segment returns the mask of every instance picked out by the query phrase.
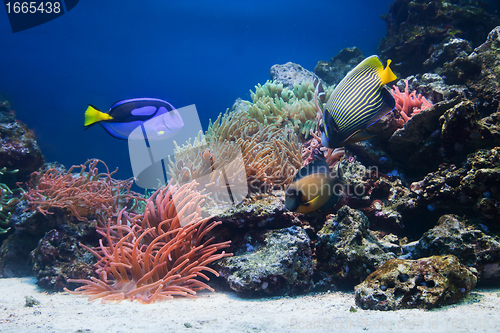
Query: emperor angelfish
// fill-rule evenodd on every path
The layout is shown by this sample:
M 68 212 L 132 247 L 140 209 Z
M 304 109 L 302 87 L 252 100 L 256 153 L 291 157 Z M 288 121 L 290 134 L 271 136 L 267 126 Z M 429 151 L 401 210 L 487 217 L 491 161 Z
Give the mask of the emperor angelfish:
M 373 136 L 366 132 L 366 129 L 395 108 L 395 101 L 392 94 L 383 86 L 397 78 L 389 67 L 392 60 L 388 60 L 385 69 L 378 56 L 374 55 L 364 60 L 348 73 L 336 87 L 329 98 L 323 113 L 323 125 L 321 139 L 322 145 L 328 148 L 335 148 L 367 139 Z
M 160 139 L 164 139 L 172 136 L 179 132 L 184 125 L 182 118 L 176 109 L 169 103 L 161 99 L 147 98 L 138 98 L 119 101 L 112 105 L 107 114 L 102 112 L 90 104 L 85 113 L 85 119 L 84 126 L 87 128 L 96 124 L 100 124 L 109 134 L 118 139 L 144 139 L 143 132 L 155 134 L 147 136 L 149 140 Z M 133 132 L 138 126 L 143 126 L 143 131 L 137 131 Z
M 324 209 L 332 207 L 338 202 L 343 186 L 342 179 L 331 175 L 328 164 L 323 160 L 316 160 L 301 168 L 295 176 L 292 182 L 285 192 L 285 206 L 288 210 L 306 214 L 319 209 Z

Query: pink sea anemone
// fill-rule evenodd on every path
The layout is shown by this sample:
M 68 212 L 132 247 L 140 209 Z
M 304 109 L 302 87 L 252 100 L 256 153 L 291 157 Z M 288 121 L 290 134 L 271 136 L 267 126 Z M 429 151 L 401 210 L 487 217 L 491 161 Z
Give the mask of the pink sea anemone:
M 209 218 L 201 218 L 200 206 L 206 197 L 195 190 L 196 183 L 192 182 L 181 186 L 169 185 L 159 190 L 148 199 L 144 214 L 128 214 L 123 210 L 115 217 L 108 218 L 105 226 L 97 231 L 105 238 L 100 240 L 100 247 L 93 249 L 83 246 L 93 254 L 98 260 L 95 266 L 99 278 L 69 280 L 69 282 L 85 284 L 74 291 L 65 290 L 70 293 L 89 296 L 89 301 L 100 298 L 103 303 L 107 301 L 136 300 L 142 303 L 151 303 L 161 299 L 168 299 L 177 296 L 195 297 L 196 291 L 212 288 L 198 278 L 209 280 L 206 271 L 218 276 L 217 272 L 206 266 L 211 262 L 233 254 L 217 251 L 229 247 L 230 241 L 212 244 L 213 238 L 206 239 L 206 233 L 222 222 L 211 222 Z
M 88 215 L 102 214 L 111 210 L 116 212 L 132 203 L 136 203 L 143 200 L 138 193 L 131 191 L 132 180 L 116 180 L 111 177 L 117 170 L 111 172 L 103 161 L 96 159 L 92 159 L 81 165 L 72 166 L 68 171 L 64 172 L 53 167 L 42 174 L 38 172 L 32 173 L 30 181 L 26 184 L 27 190 L 23 195 L 23 199 L 27 200 L 31 209 L 35 209 L 43 214 L 52 214 L 52 208 L 65 209 L 79 220 L 87 220 Z M 97 169 L 99 164 L 105 168 L 106 172 L 102 173 Z
M 404 123 L 409 120 L 411 116 L 419 112 L 432 106 L 433 104 L 420 94 L 416 95 L 416 90 L 409 94 L 409 87 L 408 80 L 404 80 L 405 84 L 405 91 L 403 92 L 400 91 L 398 86 L 394 85 L 391 92 L 396 101 L 396 107 L 399 111 Z

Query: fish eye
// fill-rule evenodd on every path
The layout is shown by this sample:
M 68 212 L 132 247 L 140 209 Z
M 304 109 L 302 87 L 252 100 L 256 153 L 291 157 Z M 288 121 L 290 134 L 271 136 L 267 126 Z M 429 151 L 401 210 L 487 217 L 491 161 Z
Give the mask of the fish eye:
M 324 132 L 324 125 L 322 124 L 319 126 L 319 130 L 322 132 Z

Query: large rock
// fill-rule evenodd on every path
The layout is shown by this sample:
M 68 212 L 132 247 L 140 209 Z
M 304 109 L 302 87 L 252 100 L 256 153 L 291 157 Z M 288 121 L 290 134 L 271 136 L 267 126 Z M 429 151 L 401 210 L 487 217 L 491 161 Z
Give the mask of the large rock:
M 236 252 L 234 256 L 226 258 L 217 263 L 220 273 L 226 280 L 231 289 L 246 296 L 277 295 L 300 293 L 306 292 L 311 288 L 313 268 L 312 251 L 310 247 L 310 240 L 305 231 L 299 227 L 293 226 L 288 228 L 268 231 L 260 235 L 248 236 L 243 248 Z
M 466 84 L 473 93 L 473 100 L 476 104 L 480 114 L 487 115 L 497 111 L 500 101 L 500 26 L 498 26 L 489 33 L 485 42 L 478 47 L 468 56 L 458 56 L 452 61 L 446 63 L 437 71 L 441 74 L 447 77 L 447 82 L 455 83 Z
M 441 144 L 441 132 L 440 117 L 448 111 L 460 105 L 462 109 L 469 106 L 466 104 L 459 105 L 463 102 L 460 98 L 456 98 L 450 101 L 445 101 L 438 103 L 427 109 L 421 111 L 412 116 L 406 123 L 404 127 L 396 131 L 389 139 L 389 155 L 394 159 L 400 162 L 402 166 L 407 172 L 411 172 L 413 176 L 421 176 L 428 172 L 435 170 L 438 165 L 443 162 L 443 156 L 440 150 Z
M 424 63 L 424 67 L 433 69 L 446 63 L 453 61 L 457 57 L 466 57 L 472 52 L 472 48 L 469 42 L 463 39 L 453 37 L 449 37 L 435 47 L 434 51 L 428 59 Z
M 412 75 L 398 81 L 396 85 L 399 87 L 400 91 L 405 91 L 405 80 L 409 81 L 408 82 L 410 92 L 414 91 L 423 96 L 429 101 L 434 104 L 443 101 L 450 101 L 456 97 L 471 98 L 471 93 L 465 85 L 454 85 L 446 84 L 444 78 L 437 74 L 431 73 L 420 74 Z
M 15 182 L 22 182 L 26 181 L 29 175 L 40 168 L 45 160 L 35 139 L 34 133 L 26 125 L 15 118 L 15 114 L 8 108 L 8 103 L 0 100 L 0 135 L 1 139 L 0 146 L 0 168 L 5 167 L 9 170 L 19 170 L 18 172 L 11 174 L 9 178 L 5 177 L 1 180 L 10 187 L 15 188 Z
M 52 229 L 41 239 L 37 247 L 32 251 L 31 256 L 33 263 L 33 270 L 37 278 L 37 284 L 42 288 L 46 290 L 62 291 L 64 287 L 72 289 L 80 285 L 68 283 L 67 279 L 87 279 L 90 277 L 98 277 L 93 266 L 96 261 L 95 257 L 83 247 L 79 246 L 79 242 L 76 238 L 69 235 L 64 232 Z
M 339 53 L 330 59 L 330 61 L 319 61 L 315 67 L 314 71 L 316 75 L 329 85 L 335 85 L 339 83 L 345 76 L 348 72 L 359 64 L 365 58 L 363 54 L 359 48 L 355 47 L 351 47 L 342 49 Z
M 357 305 L 364 309 L 385 310 L 395 310 L 407 308 L 431 308 L 442 305 L 456 302 L 469 293 L 476 285 L 476 276 L 453 255 L 437 256 L 415 260 L 393 259 L 388 261 L 376 271 L 369 275 L 365 281 L 355 287 L 355 300 Z
M 421 238 L 416 245 L 412 256 L 416 258 L 435 255 L 446 255 L 451 254 L 460 259 L 460 262 L 470 267 L 474 267 L 478 272 L 478 277 L 479 281 L 499 282 L 500 276 L 500 242 L 475 226 L 461 219 L 455 215 L 444 215 L 438 221 L 437 225 L 425 233 Z M 488 228 L 480 223 L 479 227 L 486 229 Z
M 411 184 L 412 191 L 417 194 L 416 203 L 421 206 L 427 206 L 433 210 L 441 210 L 442 215 L 447 213 L 466 214 L 484 219 L 484 223 L 494 232 L 498 233 L 500 229 L 498 222 L 500 218 L 500 197 L 499 193 L 500 175 L 500 147 L 496 147 L 490 150 L 480 150 L 468 156 L 462 167 L 446 164 L 440 165 L 437 171 L 429 174 L 422 180 Z
M 284 88 L 288 88 L 293 89 L 293 84 L 300 84 L 304 82 L 308 81 L 312 82 L 313 78 L 313 73 L 308 70 L 303 68 L 301 65 L 290 62 L 282 65 L 275 64 L 271 67 L 270 72 L 271 79 L 276 81 L 282 83 Z
M 42 287 L 52 290 L 60 290 L 64 287 L 74 287 L 66 283 L 66 279 L 83 277 L 94 270 L 90 268 L 91 261 L 83 248 L 79 248 L 79 243 L 83 243 L 90 247 L 98 246 L 98 238 L 95 221 L 79 221 L 73 216 L 68 215 L 65 209 L 51 208 L 51 214 L 44 215 L 37 211 L 29 211 L 27 203 L 24 199 L 18 205 L 10 218 L 10 224 L 15 231 L 2 242 L 0 249 L 0 277 L 19 277 L 36 275 L 38 279 L 37 283 Z
M 383 247 L 370 232 L 368 229 L 369 222 L 365 215 L 361 212 L 344 205 L 336 214 L 330 216 L 318 234 L 318 239 L 316 247 L 317 269 L 323 280 L 320 284 L 327 288 L 330 285 L 342 285 L 351 286 L 358 283 L 364 279 L 386 261 L 395 257 L 394 253 L 386 252 Z

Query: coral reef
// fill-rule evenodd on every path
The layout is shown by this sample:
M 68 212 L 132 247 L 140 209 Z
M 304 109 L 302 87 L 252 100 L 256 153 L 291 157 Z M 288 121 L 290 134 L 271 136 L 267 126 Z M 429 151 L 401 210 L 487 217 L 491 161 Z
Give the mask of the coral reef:
M 213 194 L 217 194 L 220 184 L 226 184 L 225 177 L 233 184 L 240 186 L 248 186 L 248 192 L 252 193 L 259 192 L 265 192 L 271 189 L 284 188 L 291 180 L 302 164 L 300 152 L 301 146 L 297 135 L 274 125 L 265 126 L 258 124 L 256 133 L 250 136 L 243 136 L 234 141 L 215 139 L 212 133 L 206 142 L 206 138 L 200 135 L 193 144 L 189 143 L 176 148 L 174 160 L 169 160 L 168 172 L 174 182 L 185 183 L 199 178 L 208 175 L 206 189 Z M 225 176 L 220 173 L 211 172 L 217 170 L 225 169 Z M 202 152 L 209 153 L 210 158 L 205 158 Z M 222 123 L 224 127 L 227 117 L 222 117 Z M 241 169 L 244 164 L 245 170 Z
M 218 263 L 222 276 L 226 279 L 230 288 L 243 295 L 282 295 L 288 293 L 293 294 L 307 292 L 312 286 L 313 261 L 309 238 L 304 230 L 296 226 L 287 228 L 267 231 L 257 238 L 247 235 L 244 242 L 245 246 L 232 257 L 222 260 Z
M 437 46 L 449 38 L 462 38 L 469 41 L 473 48 L 482 42 L 490 30 L 500 23 L 500 19 L 486 11 L 488 5 L 486 1 L 468 0 L 447 2 L 443 1 L 405 0 L 395 0 L 391 6 L 388 13 L 382 17 L 387 22 L 387 34 L 380 42 L 378 49 L 381 57 L 385 59 L 392 59 L 394 63 L 393 70 L 404 76 L 410 75 L 416 72 L 423 72 L 424 64 L 431 54 L 441 47 Z M 432 71 L 432 63 L 427 62 L 425 68 Z
M 453 303 L 467 295 L 476 285 L 476 276 L 467 267 L 463 266 L 454 255 L 436 256 L 414 260 L 392 259 L 388 261 L 377 270 L 368 276 L 365 281 L 355 287 L 355 296 L 356 304 L 364 309 L 387 310 L 394 310 L 408 308 L 431 308 L 446 304 Z
M 205 135 L 200 134 L 193 143 L 188 142 L 176 148 L 175 158 L 169 160 L 168 173 L 173 180 L 180 183 L 191 181 L 207 174 L 223 166 L 227 166 L 240 154 L 245 166 L 246 180 L 241 178 L 241 182 L 247 182 L 249 193 L 264 192 L 274 189 L 284 189 L 302 165 L 302 143 L 316 126 L 317 111 L 313 101 L 314 93 L 311 75 L 308 79 L 285 87 L 283 83 L 268 80 L 264 85 L 256 85 L 255 92 L 251 92 L 252 102 L 237 100 L 230 111 L 220 115 L 213 123 L 211 121 Z M 242 171 L 236 168 L 228 173 L 228 178 L 241 177 Z M 219 184 L 223 180 L 211 178 L 208 184 Z M 208 185 L 207 191 L 217 192 Z M 327 89 L 326 95 L 331 94 L 331 89 Z M 206 154 L 209 158 L 203 158 Z
M 194 189 L 197 185 L 193 182 L 179 186 L 170 184 L 158 190 L 147 200 L 144 214 L 128 214 L 122 209 L 116 218 L 109 217 L 106 222 L 106 226 L 97 230 L 104 238 L 99 247 L 92 249 L 85 247 L 97 258 L 96 269 L 99 278 L 83 279 L 70 279 L 69 282 L 85 284 L 74 291 L 65 290 L 73 294 L 89 296 L 89 301 L 100 298 L 103 303 L 107 301 L 136 300 L 142 303 L 149 303 L 178 296 L 194 297 L 197 291 L 205 289 L 214 290 L 196 277 L 210 280 L 204 272 L 210 272 L 217 276 L 217 272 L 206 266 L 212 262 L 231 255 L 224 252 L 216 255 L 216 252 L 229 246 L 230 241 L 211 244 L 213 238 L 205 239 L 205 235 L 221 222 L 209 222 L 210 218 L 202 218 L 200 205 L 206 198 Z
M 368 128 L 375 138 L 334 150 L 322 147 L 317 121 L 322 104 L 315 95 L 313 73 L 292 62 L 271 67 L 271 80 L 255 86 L 248 101 L 239 99 L 193 140 L 178 143 L 166 167 L 172 182 L 145 199 L 130 190 L 131 180 L 115 181 L 106 166 L 104 174 L 97 170 L 100 160 L 92 160 L 66 171 L 54 165 L 33 173 L 21 201 L 10 187 L 0 186 L 0 232 L 6 231 L 0 251 L 0 276 L 27 276 L 33 268 L 40 286 L 48 290 L 74 289 L 71 293 L 105 301 L 136 300 L 145 304 L 177 296 L 193 297 L 200 290 L 213 288 L 207 281 L 214 275 L 222 277 L 216 281 L 244 296 L 292 295 L 313 290 L 331 290 L 356 286 L 356 301 L 361 308 L 385 310 L 417 307 L 430 308 L 460 300 L 479 282 L 497 283 L 500 275 L 499 235 L 500 115 L 499 109 L 500 27 L 493 29 L 485 43 L 475 49 L 498 19 L 485 14 L 482 1 L 425 2 L 421 0 L 395 0 L 387 16 L 388 34 L 380 44 L 381 59 L 392 58 L 396 70 L 405 76 L 392 89 L 398 108 Z M 284 191 L 301 167 L 319 158 L 344 180 L 342 197 L 336 206 L 305 215 L 285 210 Z M 363 53 L 355 47 L 343 49 L 328 62 L 320 60 L 314 71 L 324 82 L 326 100 L 343 76 L 363 59 Z M 14 135 L 24 129 L 0 100 L 0 123 Z M 227 191 L 245 194 L 230 202 Z M 25 128 L 24 137 L 33 135 Z

